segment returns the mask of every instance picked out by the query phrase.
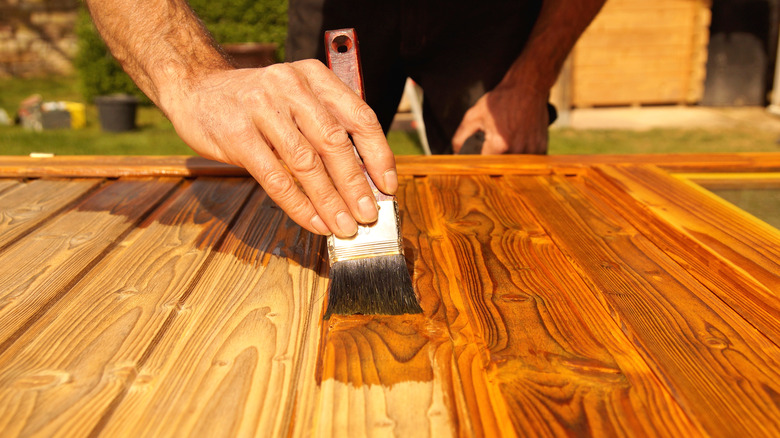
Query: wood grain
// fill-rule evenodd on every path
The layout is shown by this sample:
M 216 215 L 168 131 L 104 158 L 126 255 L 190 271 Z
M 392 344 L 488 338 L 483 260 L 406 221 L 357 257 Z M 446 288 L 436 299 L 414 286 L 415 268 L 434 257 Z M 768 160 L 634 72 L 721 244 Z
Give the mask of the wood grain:
M 165 196 L 179 180 L 171 178 L 144 178 L 129 180 L 121 180 L 105 185 L 75 206 L 59 215 L 0 253 L 0 276 L 3 280 L 0 286 L 0 347 L 17 331 L 24 328 L 38 312 L 51 304 L 65 288 L 79 280 L 82 274 L 99 260 L 103 252 L 107 249 Z
M 447 336 L 440 324 L 421 315 L 373 316 L 332 316 L 327 323 L 320 349 L 321 362 L 318 372 L 320 395 L 317 406 L 316 435 L 325 437 L 358 436 L 454 436 L 456 419 L 447 398 L 451 393 L 451 355 Z
M 190 156 L 59 156 L 40 158 L 36 158 L 25 156 L 1 156 L 0 161 L 0 176 L 7 177 L 38 177 L 47 176 L 80 177 L 165 176 L 249 176 L 248 172 L 242 168 L 217 162 L 200 157 Z
M 101 180 L 91 179 L 73 179 L 69 180 L 35 180 L 16 187 L 0 195 L 0 249 L 39 224 L 58 211 L 100 184 Z
M 313 373 L 319 336 L 325 282 L 318 272 L 322 261 L 323 239 L 298 227 L 259 190 L 252 197 L 188 297 L 177 317 L 159 340 L 101 432 L 101 436 L 289 436 L 294 423 L 304 422 L 306 405 L 296 407 L 297 397 L 305 385 L 315 386 Z
M 741 315 L 757 327 L 776 344 L 780 345 L 780 254 L 780 231 L 728 204 L 702 188 L 671 176 L 651 166 L 632 166 L 624 168 L 605 166 L 597 170 L 608 182 L 599 186 L 605 187 L 605 197 L 616 201 L 616 208 L 622 208 L 634 226 L 687 269 Z
M 639 232 L 598 198 L 582 191 L 562 177 L 507 177 L 511 184 L 522 192 L 528 206 L 567 256 L 574 261 L 579 271 L 610 310 L 613 317 L 689 415 L 697 420 L 710 436 L 773 436 L 780 433 L 780 410 L 775 396 L 780 392 L 780 350 Z
M 184 302 L 190 286 L 196 281 L 214 246 L 218 245 L 229 223 L 256 184 L 248 179 L 209 179 L 205 178 L 184 186 L 111 251 L 52 307 L 0 355 L 0 427 L 7 435 L 86 436 L 109 414 L 113 402 L 137 372 L 152 348 L 176 315 L 185 311 Z
M 509 419 L 516 432 L 535 436 L 587 435 L 629 436 L 639 429 L 651 435 L 698 436 L 702 434 L 686 416 L 593 294 L 545 231 L 525 209 L 520 195 L 500 178 L 476 177 L 431 177 L 415 179 L 416 205 L 404 204 L 412 222 L 420 228 L 421 247 L 439 247 L 438 251 L 421 257 L 429 267 L 425 272 L 445 296 L 443 301 L 456 353 L 474 345 L 480 354 L 460 374 L 464 381 L 470 376 L 477 381 L 484 372 L 489 387 L 495 387 L 506 405 L 492 401 L 498 412 L 506 412 L 507 418 L 496 416 L 500 423 Z M 463 386 L 469 412 L 483 412 L 492 404 L 476 396 L 468 385 Z M 486 428 L 477 435 L 493 436 L 497 432 Z M 425 205 L 437 206 L 433 212 L 427 211 Z
M 404 220 L 403 232 L 406 255 L 412 271 L 415 290 L 420 297 L 424 315 L 374 316 L 332 316 L 323 329 L 317 378 L 320 388 L 315 431 L 318 436 L 443 436 L 470 436 L 474 434 L 469 416 L 456 410 L 460 384 L 454 362 L 453 350 L 443 314 L 438 290 L 422 280 L 426 275 L 418 270 L 419 248 L 415 230 Z M 404 208 L 406 198 L 404 188 L 411 179 L 402 178 L 397 202 Z
M 13 179 L 2 179 L 4 180 L 0 180 L 0 194 L 15 187 L 16 187 L 21 184 L 21 182 L 17 180 Z

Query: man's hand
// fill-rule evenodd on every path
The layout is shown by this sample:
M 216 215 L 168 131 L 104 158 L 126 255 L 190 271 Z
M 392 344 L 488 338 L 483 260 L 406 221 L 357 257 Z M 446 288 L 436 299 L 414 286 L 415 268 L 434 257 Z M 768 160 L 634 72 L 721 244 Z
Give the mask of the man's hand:
M 481 154 L 514 153 L 547 153 L 547 129 L 549 122 L 547 103 L 549 92 L 555 81 L 565 60 L 578 38 L 600 10 L 606 0 L 581 0 L 574 2 L 566 0 L 545 0 L 524 49 L 495 88 L 483 96 L 465 115 L 453 138 L 453 149 L 458 152 L 467 138 L 480 129 L 486 133 Z
M 467 111 L 453 138 L 453 146 L 455 153 L 459 152 L 465 141 L 472 135 L 480 130 L 484 132 L 485 138 L 482 149 L 482 154 L 542 154 L 547 153 L 549 116 L 547 106 L 547 94 L 501 84 L 493 90 L 483 95 L 472 108 Z
M 347 237 L 357 233 L 357 221 L 368 223 L 377 219 L 376 201 L 355 156 L 350 136 L 365 162 L 367 170 L 378 189 L 393 195 L 398 185 L 394 158 L 373 111 L 318 60 L 309 60 L 257 69 L 234 69 L 220 53 L 210 35 L 184 0 L 86 0 L 93 20 L 114 56 L 136 83 L 166 114 L 183 140 L 198 153 L 205 157 L 245 167 L 263 187 L 271 198 L 297 223 L 312 232 Z
M 340 237 L 352 236 L 357 230 L 356 219 L 364 224 L 377 220 L 376 201 L 356 158 L 350 136 L 362 156 L 369 157 L 364 163 L 376 186 L 384 192 L 392 194 L 397 188 L 394 158 L 374 113 L 363 101 L 318 60 L 307 60 L 288 64 L 278 64 L 263 68 L 218 71 L 161 93 L 161 104 L 182 139 L 202 156 L 246 168 L 264 188 L 268 194 L 292 219 L 308 230 L 321 234 L 333 233 Z

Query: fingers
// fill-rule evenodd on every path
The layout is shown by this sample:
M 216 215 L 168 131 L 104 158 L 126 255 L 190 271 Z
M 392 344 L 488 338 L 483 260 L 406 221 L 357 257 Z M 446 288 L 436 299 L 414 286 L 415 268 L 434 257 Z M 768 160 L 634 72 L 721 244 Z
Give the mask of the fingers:
M 328 69 L 321 62 L 298 62 L 295 67 L 300 69 L 309 79 L 312 91 L 324 108 L 333 118 L 334 122 L 340 124 L 352 137 L 355 147 L 358 151 L 372 180 L 379 190 L 388 194 L 394 194 L 398 187 L 398 182 L 394 156 L 388 145 L 386 138 L 373 110 L 358 96 L 344 84 Z
M 339 237 L 349 237 L 357 232 L 356 219 L 362 223 L 374 222 L 378 216 L 376 201 L 356 156 L 346 128 L 328 111 L 310 88 L 311 79 L 304 75 L 293 77 L 288 76 L 284 78 L 286 92 L 271 101 L 264 95 L 257 96 L 254 102 L 247 102 L 249 106 L 272 106 L 275 110 L 257 112 L 254 121 L 267 142 L 273 147 L 298 181 L 320 217 L 331 231 Z
M 298 189 L 292 176 L 279 162 L 272 151 L 267 147 L 257 147 L 259 143 L 265 146 L 264 141 L 258 136 L 255 144 L 251 145 L 254 152 L 241 163 L 260 184 L 265 190 L 268 195 L 292 220 L 313 233 L 324 235 L 332 234 L 330 229 L 321 218 L 307 196 Z
M 476 106 L 466 112 L 452 139 L 453 150 L 455 154 L 459 153 L 467 139 L 473 135 L 478 131 L 482 130 L 485 131 L 485 127 L 481 115 L 478 111 Z
M 370 188 L 356 163 L 351 146 L 343 145 L 340 149 L 353 154 L 349 155 L 339 151 L 322 156 L 313 145 L 323 140 L 303 135 L 299 125 L 294 124 L 290 117 L 278 117 L 267 117 L 257 122 L 264 135 L 277 151 L 291 173 L 298 181 L 319 216 L 333 233 L 340 237 L 350 237 L 358 231 L 355 216 L 363 222 L 370 222 L 376 219 L 376 208 Z M 330 175 L 325 162 L 335 161 L 337 157 L 341 157 L 344 167 L 333 169 Z M 348 187 L 341 187 L 341 192 L 334 185 L 337 177 L 343 181 L 347 181 Z M 276 194 L 268 193 L 272 197 Z

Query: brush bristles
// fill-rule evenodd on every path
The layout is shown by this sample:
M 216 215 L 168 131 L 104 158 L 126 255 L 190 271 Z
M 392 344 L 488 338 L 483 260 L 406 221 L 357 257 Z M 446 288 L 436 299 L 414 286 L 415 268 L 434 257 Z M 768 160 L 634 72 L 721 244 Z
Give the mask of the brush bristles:
M 385 314 L 396 315 L 410 313 L 423 313 L 414 291 L 404 255 L 398 254 L 354 259 L 336 262 L 330 268 L 330 283 L 328 295 L 328 303 L 324 318 L 327 319 L 334 314 L 348 315 L 353 314 Z

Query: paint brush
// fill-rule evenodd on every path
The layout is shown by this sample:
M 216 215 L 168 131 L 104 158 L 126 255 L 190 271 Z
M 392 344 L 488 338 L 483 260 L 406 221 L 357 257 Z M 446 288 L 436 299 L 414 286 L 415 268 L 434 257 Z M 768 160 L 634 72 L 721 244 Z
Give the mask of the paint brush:
M 376 199 L 378 207 L 378 220 L 372 224 L 359 226 L 357 234 L 351 238 L 343 239 L 331 235 L 327 241 L 330 269 L 330 281 L 327 308 L 323 318 L 327 319 L 334 314 L 391 314 L 422 313 L 421 308 L 414 290 L 404 255 L 398 207 L 395 197 L 383 193 L 376 188 L 356 150 L 356 155 Z M 325 32 L 326 52 L 330 69 L 346 84 L 363 99 L 362 77 L 357 40 L 354 29 L 341 29 Z

